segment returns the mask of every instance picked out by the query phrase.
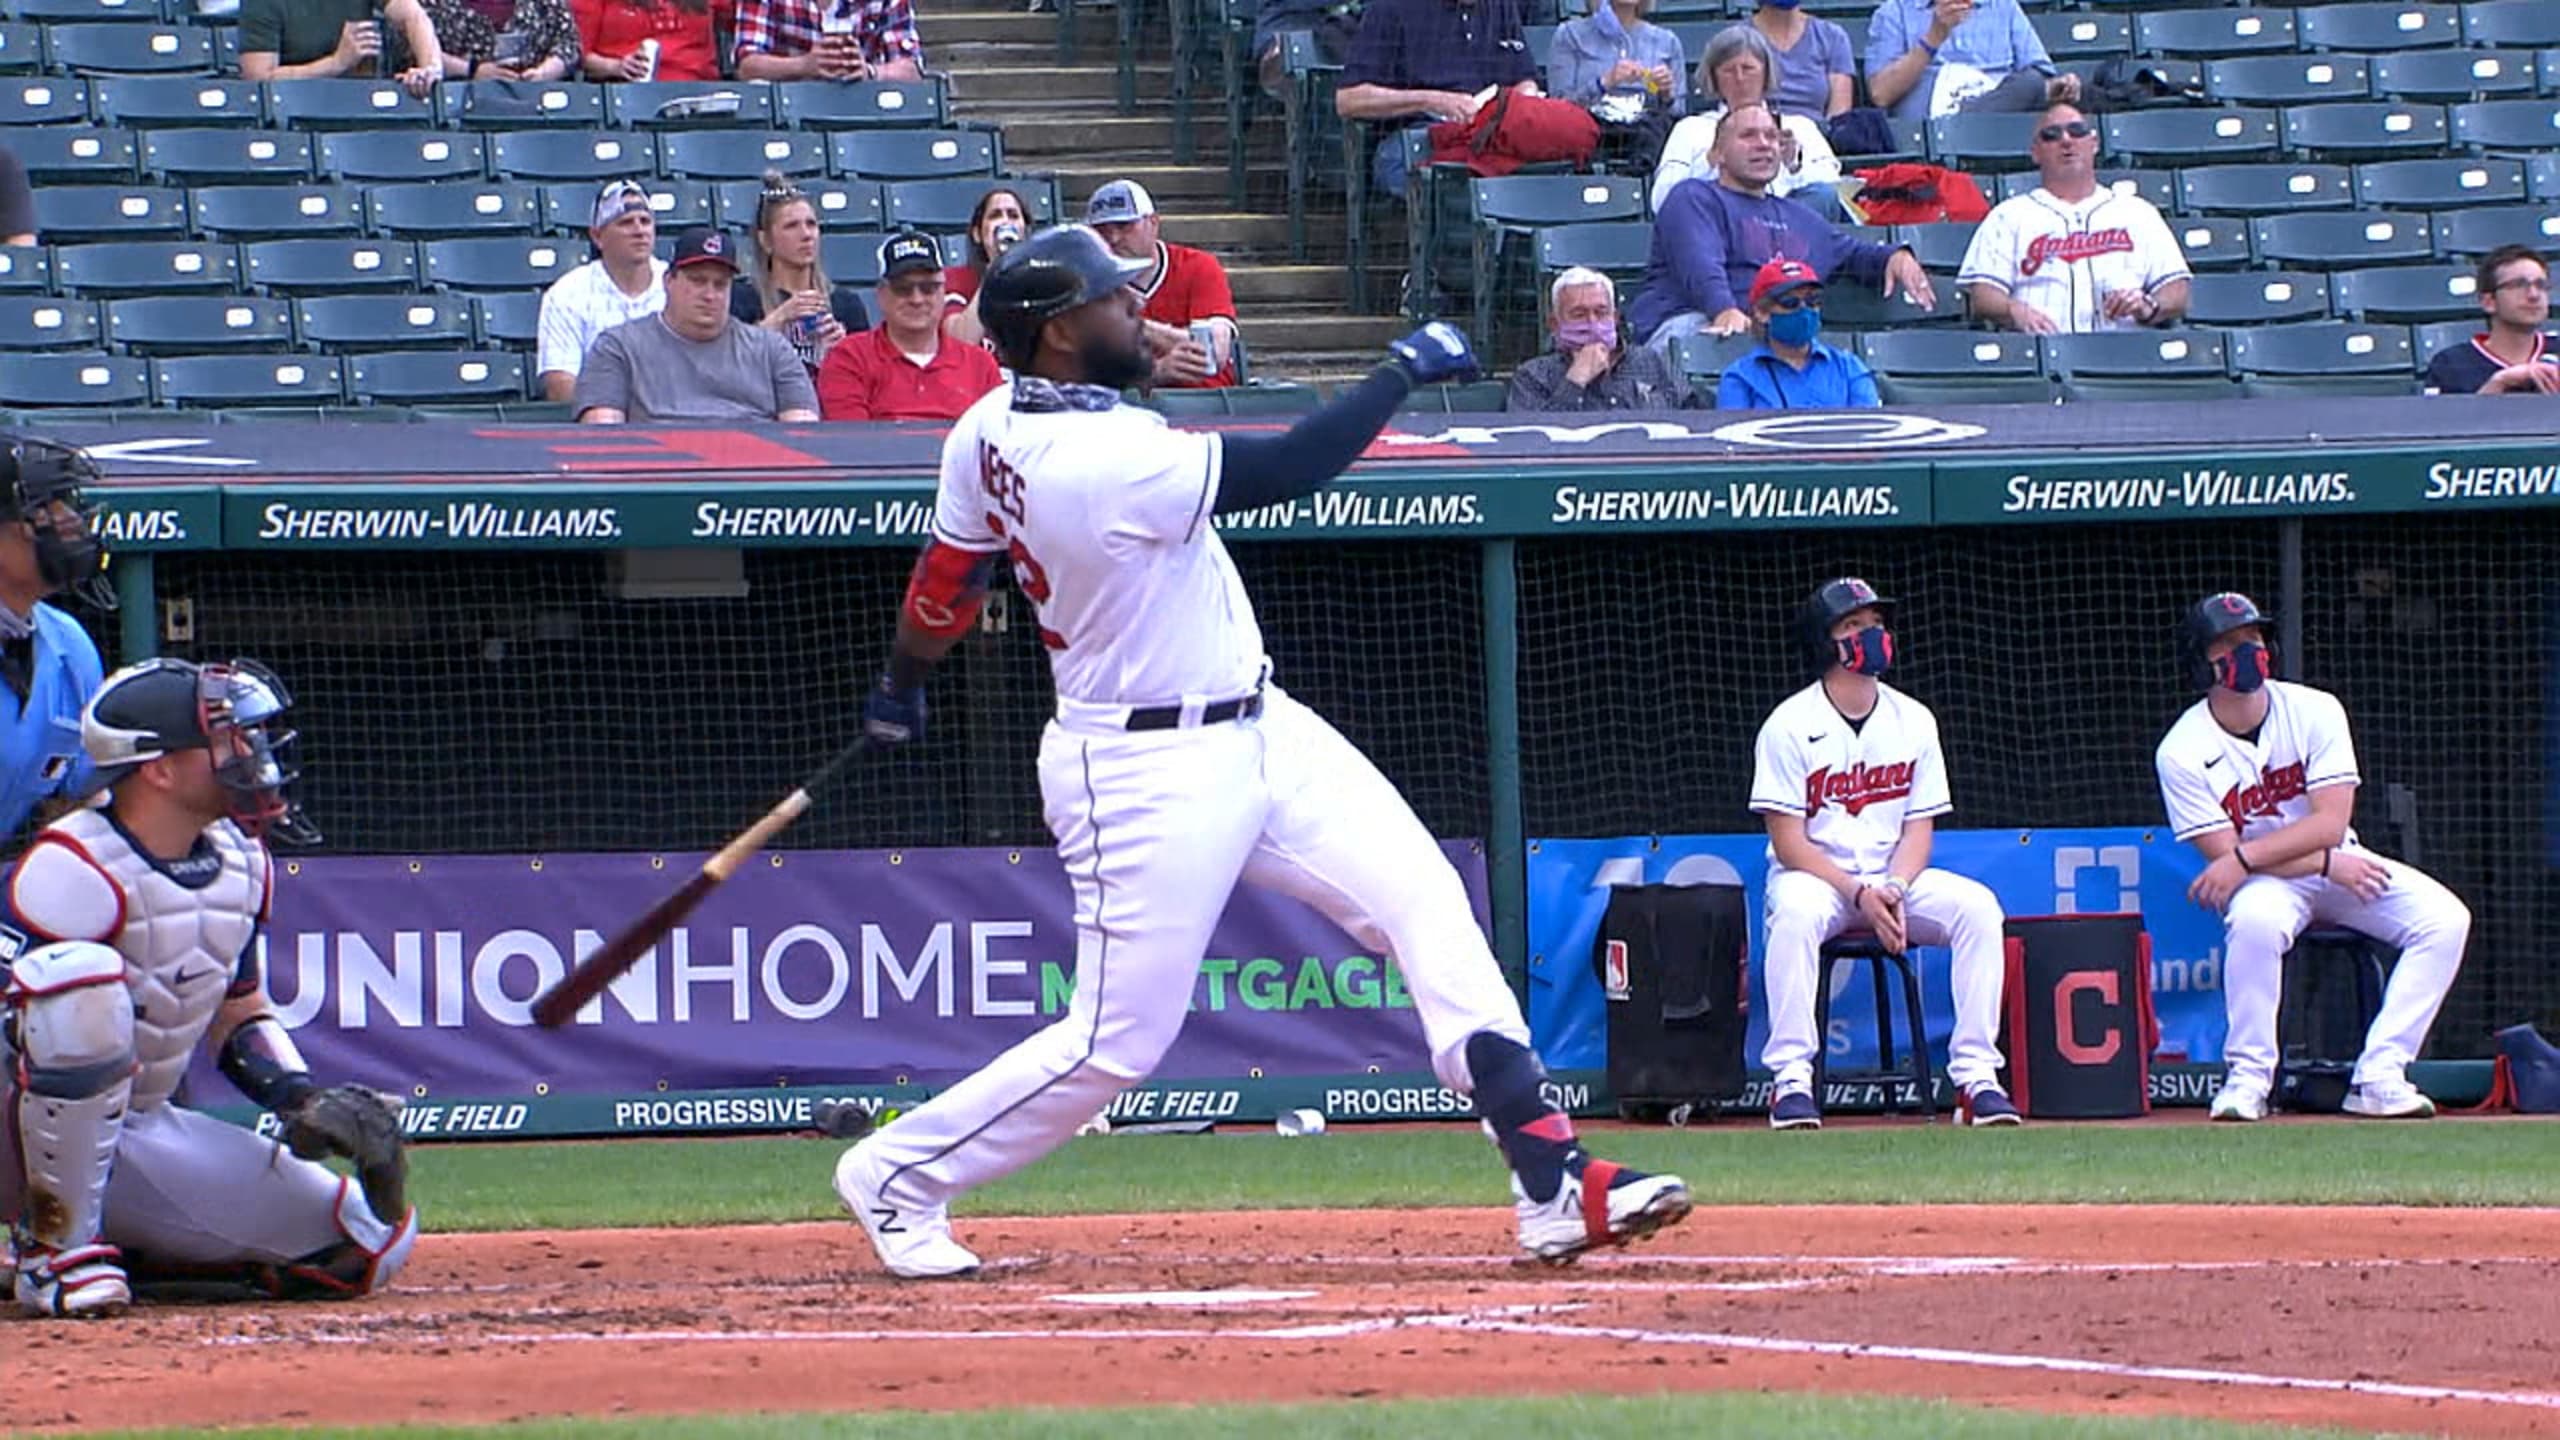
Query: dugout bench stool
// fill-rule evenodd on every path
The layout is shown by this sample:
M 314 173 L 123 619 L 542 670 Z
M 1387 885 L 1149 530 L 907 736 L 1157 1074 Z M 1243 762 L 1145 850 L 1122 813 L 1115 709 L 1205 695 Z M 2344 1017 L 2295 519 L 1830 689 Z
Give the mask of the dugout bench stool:
M 1837 1078 L 1854 1082 L 1909 1080 L 1925 1121 L 1935 1122 L 1934 1089 L 1918 965 L 1911 953 L 1890 953 L 1871 931 L 1845 931 L 1824 942 L 1817 953 L 1816 1042 L 1813 1083 L 1817 1105 L 1827 1099 L 1829 1022 L 1831 1006 L 1831 976 L 1839 962 L 1865 962 L 1873 986 L 1879 1067 L 1873 1071 L 1851 1072 Z M 1888 970 L 1899 972 L 1905 1031 L 1908 1037 L 1907 1062 L 1898 1065 L 1893 1035 L 1893 1007 Z M 1904 1108 L 1888 1099 L 1888 1112 Z
M 2397 958 L 2395 946 L 2347 927 L 2316 925 L 2305 929 L 2283 957 L 2279 1025 L 2279 1058 L 2272 1100 L 2282 1108 L 2332 1114 L 2343 1107 L 2354 1063 L 2381 1008 L 2390 966 Z M 2353 1010 L 2351 1023 L 2332 998 L 2342 969 L 2353 986 Z

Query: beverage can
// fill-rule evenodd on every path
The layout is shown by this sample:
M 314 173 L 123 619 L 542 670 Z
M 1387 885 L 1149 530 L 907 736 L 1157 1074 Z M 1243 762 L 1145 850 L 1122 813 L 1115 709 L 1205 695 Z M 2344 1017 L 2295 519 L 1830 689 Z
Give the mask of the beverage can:
M 638 53 L 643 57 L 645 68 L 643 74 L 638 78 L 643 82 L 656 80 L 661 46 L 658 40 L 653 37 L 642 40 L 637 47 Z
M 816 314 L 804 314 L 795 318 L 790 325 L 790 335 L 794 342 L 804 347 L 814 344 L 821 326 L 821 317 Z

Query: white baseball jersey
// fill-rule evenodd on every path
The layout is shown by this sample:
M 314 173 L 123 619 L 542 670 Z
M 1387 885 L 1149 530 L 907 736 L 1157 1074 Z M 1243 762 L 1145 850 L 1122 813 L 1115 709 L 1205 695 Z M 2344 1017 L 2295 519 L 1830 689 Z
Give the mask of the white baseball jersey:
M 1057 691 L 1063 699 L 1094 704 L 1144 706 L 1239 697 L 1253 691 L 1264 675 L 1265 652 L 1254 611 L 1212 521 L 1224 448 L 1215 434 L 1174 430 L 1155 412 L 1123 405 L 1108 411 L 1018 412 L 1009 385 L 984 396 L 964 413 L 945 439 L 934 533 L 946 545 L 1009 556 L 1018 586 L 1036 607 Z
M 1757 739 L 1750 809 L 1802 817 L 1809 840 L 1851 874 L 1872 875 L 1884 872 L 1908 819 L 1936 817 L 1953 809 L 1936 724 L 1927 706 L 1879 681 L 1877 704 L 1862 723 L 1854 726 L 1838 712 L 1818 681 L 1784 700 L 1765 721 Z
M 2132 289 L 2149 293 L 2191 273 L 2179 245 L 2155 207 L 2142 198 L 2103 186 L 2079 203 L 2062 200 L 2043 187 L 2000 203 L 1976 229 L 1957 276 L 1960 284 L 1986 283 L 2043 312 L 2066 334 L 2139 328 L 2132 319 L 2106 320 L 2101 314 L 2101 296 L 2107 291 Z
M 2324 690 L 2271 679 L 2264 686 L 2270 704 L 2255 737 L 2231 734 L 2211 715 L 2207 701 L 2200 699 L 2173 724 L 2157 748 L 2155 763 L 2167 815 L 2176 837 L 2183 841 L 2217 829 L 2232 829 L 2244 841 L 2310 817 L 2310 792 L 2331 785 L 2361 783 L 2348 724 L 2341 702 Z M 2346 843 L 2356 843 L 2351 829 Z

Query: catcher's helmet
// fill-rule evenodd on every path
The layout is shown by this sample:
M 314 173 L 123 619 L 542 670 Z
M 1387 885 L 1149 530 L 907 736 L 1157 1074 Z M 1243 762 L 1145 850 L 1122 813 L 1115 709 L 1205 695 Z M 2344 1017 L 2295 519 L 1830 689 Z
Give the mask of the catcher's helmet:
M 1051 318 L 1113 294 L 1143 275 L 1151 262 L 1126 260 L 1113 252 L 1094 229 L 1083 225 L 1062 225 L 1039 231 L 1005 253 L 987 271 L 978 296 L 980 318 L 1005 364 L 1018 372 L 1031 362 L 1042 325 Z
M 151 760 L 195 748 L 213 751 L 215 776 L 229 794 L 229 818 L 253 839 L 270 834 L 300 844 L 321 838 L 285 791 L 298 778 L 287 753 L 296 736 L 275 724 L 293 702 L 281 679 L 255 661 L 243 659 L 205 664 L 160 657 L 128 666 L 107 677 L 82 715 L 82 742 L 102 785 L 111 785 Z
M 2231 631 L 2246 626 L 2259 626 L 2262 644 L 2273 654 L 2275 621 L 2248 596 L 2235 592 L 2224 592 L 2202 598 L 2187 610 L 2178 629 L 2177 654 L 2181 672 L 2196 691 L 2210 690 L 2216 682 L 2212 666 L 2205 654 L 2213 642 Z
M 115 609 L 116 594 L 105 578 L 107 555 L 95 532 L 84 488 L 99 477 L 86 452 L 51 440 L 22 435 L 0 436 L 0 523 L 22 521 L 30 523 L 39 575 L 51 592 L 72 591 L 97 608 Z
M 1827 671 L 1838 657 L 1837 643 L 1831 638 L 1832 627 L 1845 616 L 1861 608 L 1873 608 L 1888 613 L 1896 601 L 1881 595 L 1865 580 L 1846 576 L 1826 581 L 1815 589 L 1799 609 L 1796 622 L 1797 640 L 1804 659 L 1817 676 Z

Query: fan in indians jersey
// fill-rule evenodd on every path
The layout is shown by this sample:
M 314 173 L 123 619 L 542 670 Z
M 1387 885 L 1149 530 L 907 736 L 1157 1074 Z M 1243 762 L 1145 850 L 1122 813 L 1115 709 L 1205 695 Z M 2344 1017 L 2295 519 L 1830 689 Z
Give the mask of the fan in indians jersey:
M 1960 1124 L 2019 1125 L 2020 1113 L 1996 1082 L 2002 1060 L 1995 1042 L 2004 974 L 2003 913 L 1991 890 L 1975 880 L 1929 866 L 1935 818 L 1953 808 L 1934 715 L 1918 701 L 1880 681 L 1896 651 L 1885 621 L 1890 602 L 1859 578 L 1826 581 L 1806 600 L 1797 618 L 1798 639 L 1817 679 L 1777 706 L 1759 732 L 1750 805 L 1768 825 L 1771 866 L 1765 891 L 1764 973 L 1771 1023 L 1762 1058 L 1775 1077 L 1769 1121 L 1774 1129 L 1819 1129 L 1822 1116 L 1811 1082 L 1821 1037 L 1815 1023 L 1820 945 L 1844 931 L 1869 930 L 1896 954 L 1911 944 L 1951 946 L 1955 1020 L 1947 1070 L 1960 1093 Z
M 2347 1112 L 2371 1118 L 2427 1118 L 2435 1108 L 2405 1077 L 2461 964 L 2472 916 L 2461 900 L 2422 871 L 2362 848 L 2350 823 L 2360 779 L 2346 715 L 2336 697 L 2312 687 L 2273 679 L 2271 619 L 2243 594 L 2207 596 L 2188 610 L 2179 629 L 2179 658 L 2190 684 L 2205 695 L 2174 723 L 2158 747 L 2155 768 L 2175 836 L 2194 845 L 2210 862 L 2188 891 L 2192 900 L 2223 915 L 2227 1080 L 2210 1106 L 2213 1120 L 2246 1122 L 2265 1118 L 2274 1075 L 2283 959 L 2303 930 L 2312 923 L 2352 928 L 2402 951 L 2351 1078 Z

